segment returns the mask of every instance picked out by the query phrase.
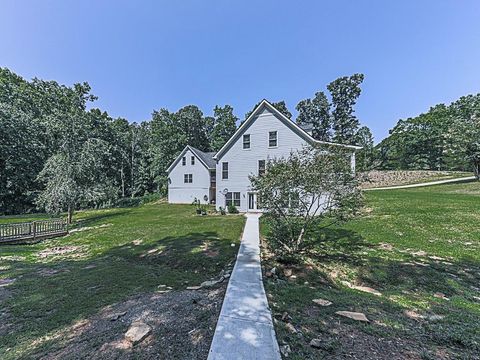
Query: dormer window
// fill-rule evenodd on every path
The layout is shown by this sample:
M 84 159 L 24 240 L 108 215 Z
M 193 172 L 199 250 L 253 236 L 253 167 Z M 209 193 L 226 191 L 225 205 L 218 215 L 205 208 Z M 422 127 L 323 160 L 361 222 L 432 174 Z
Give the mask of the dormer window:
M 269 134 L 269 147 L 277 147 L 277 131 L 270 131 Z
M 193 156 L 191 156 L 191 165 L 195 165 L 195 157 Z
M 182 166 L 185 166 L 186 164 L 186 157 L 184 157 L 186 156 L 182 157 Z
M 250 134 L 246 134 L 244 135 L 243 136 L 243 149 L 250 149 Z

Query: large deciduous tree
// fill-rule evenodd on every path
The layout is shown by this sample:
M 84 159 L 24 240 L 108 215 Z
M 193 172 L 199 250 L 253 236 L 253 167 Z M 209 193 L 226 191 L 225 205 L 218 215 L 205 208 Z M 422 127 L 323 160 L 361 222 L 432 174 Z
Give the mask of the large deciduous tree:
M 354 107 L 361 92 L 360 86 L 364 79 L 364 74 L 355 74 L 353 75 L 339 78 L 330 83 L 327 87 L 331 95 L 332 101 L 332 125 L 334 132 L 333 141 L 346 144 L 354 144 L 355 140 L 355 136 L 360 124 L 354 112 Z
M 216 106 L 214 109 L 214 115 L 212 120 L 213 124 L 213 128 L 211 132 L 210 139 L 210 146 L 212 151 L 218 151 L 230 138 L 234 134 L 236 130 L 236 123 L 238 119 L 233 113 L 233 108 L 228 105 L 223 106 L 225 107 Z
M 331 137 L 331 123 L 330 104 L 324 92 L 316 92 L 314 99 L 305 99 L 299 102 L 296 107 L 298 114 L 296 121 L 300 126 L 309 125 L 312 130 L 312 137 L 318 140 L 325 141 L 330 141 Z
M 290 256 L 306 250 L 319 239 L 313 236 L 313 230 L 346 220 L 356 213 L 361 203 L 361 193 L 357 186 L 357 181 L 350 167 L 350 152 L 331 146 L 327 148 L 308 147 L 296 152 L 292 152 L 288 158 L 271 159 L 268 163 L 266 173 L 261 176 L 254 176 L 250 177 L 252 189 L 257 191 L 262 207 L 265 211 L 272 233 L 270 238 L 274 250 L 281 256 Z

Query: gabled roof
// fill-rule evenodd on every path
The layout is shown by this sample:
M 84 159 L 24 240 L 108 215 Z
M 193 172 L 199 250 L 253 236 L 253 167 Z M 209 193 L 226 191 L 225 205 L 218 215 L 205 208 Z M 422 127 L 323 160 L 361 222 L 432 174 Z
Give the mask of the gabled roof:
M 200 162 L 209 170 L 215 170 L 216 165 L 216 161 L 214 159 L 215 152 L 204 152 L 198 149 L 193 147 L 194 146 L 187 145 L 168 168 L 166 173 L 170 173 L 171 171 L 185 154 L 189 149 L 193 153 Z
M 282 122 L 299 136 L 307 142 L 311 144 L 317 144 L 337 146 L 348 148 L 355 151 L 362 148 L 358 146 L 350 145 L 321 141 L 315 139 L 298 125 L 278 110 L 270 103 L 265 99 L 263 99 L 246 120 L 237 130 L 234 134 L 218 152 L 212 159 L 219 160 L 224 154 L 239 138 L 248 127 L 254 122 L 257 117 L 265 108 L 278 117 Z

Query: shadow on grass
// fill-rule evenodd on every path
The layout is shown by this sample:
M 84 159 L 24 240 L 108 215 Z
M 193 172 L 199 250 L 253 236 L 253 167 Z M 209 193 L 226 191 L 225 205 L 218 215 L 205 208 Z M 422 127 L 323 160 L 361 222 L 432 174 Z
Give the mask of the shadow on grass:
M 58 346 L 55 335 L 79 320 L 84 319 L 99 312 L 103 307 L 123 301 L 132 295 L 157 290 L 159 285 L 166 285 L 180 290 L 189 285 L 196 285 L 216 274 L 234 259 L 237 248 L 230 248 L 230 242 L 220 238 L 216 232 L 197 232 L 175 237 L 169 236 L 137 245 L 130 243 L 112 248 L 94 257 L 83 258 L 82 254 L 68 253 L 53 262 L 24 265 L 18 260 L 9 262 L 13 273 L 21 274 L 8 288 L 9 296 L 2 305 L 5 310 L 5 317 L 1 320 L 7 325 L 0 328 L 0 349 L 13 348 L 11 352 L 7 353 L 0 350 L 0 357 L 10 358 L 34 357 L 38 354 L 47 354 L 49 349 Z M 94 221 L 107 218 L 109 215 L 96 217 Z M 15 350 L 25 351 L 18 354 Z M 37 345 L 29 345 L 35 341 Z
M 280 314 L 286 310 L 305 330 L 306 338 L 318 336 L 318 331 L 325 332 L 322 336 L 334 341 L 343 336 L 329 333 L 330 329 L 337 328 L 337 334 L 360 332 L 365 335 L 363 341 L 381 354 L 382 350 L 375 342 L 377 338 L 408 339 L 411 347 L 417 350 L 428 348 L 428 344 L 447 347 L 455 353 L 476 354 L 480 351 L 480 302 L 473 297 L 479 292 L 480 276 L 480 267 L 478 263 L 436 258 L 416 255 L 394 249 L 387 250 L 368 242 L 354 231 L 335 228 L 326 228 L 316 237 L 322 239 L 304 259 L 304 263 L 296 266 L 297 281 L 267 282 L 277 304 L 282 304 L 277 310 Z M 363 324 L 340 318 L 335 312 L 343 310 L 364 312 L 372 322 L 368 324 Z M 381 292 L 381 297 L 352 288 L 347 284 L 370 287 Z M 333 302 L 332 306 L 321 308 L 312 304 L 312 299 L 320 297 Z M 279 328 L 280 338 L 298 341 L 288 330 Z M 315 356 L 315 350 L 303 346 L 303 357 Z M 421 316 L 417 318 L 408 311 L 418 312 Z M 437 320 L 429 320 L 431 316 L 437 316 Z M 319 319 L 325 322 L 319 326 Z M 390 347 L 389 351 L 398 351 Z

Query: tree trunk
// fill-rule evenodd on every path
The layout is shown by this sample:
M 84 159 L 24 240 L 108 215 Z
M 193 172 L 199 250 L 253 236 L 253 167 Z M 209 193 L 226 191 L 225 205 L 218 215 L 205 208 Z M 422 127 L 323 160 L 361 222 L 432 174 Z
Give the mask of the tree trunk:
M 120 169 L 121 173 L 122 193 L 122 198 L 126 197 L 125 196 L 125 178 L 123 166 L 122 165 L 121 171 Z
M 475 162 L 474 165 L 474 173 L 478 181 L 479 179 L 480 181 L 480 160 L 479 162 Z
M 69 205 L 68 207 L 67 216 L 67 224 L 72 224 L 73 214 L 73 206 Z

